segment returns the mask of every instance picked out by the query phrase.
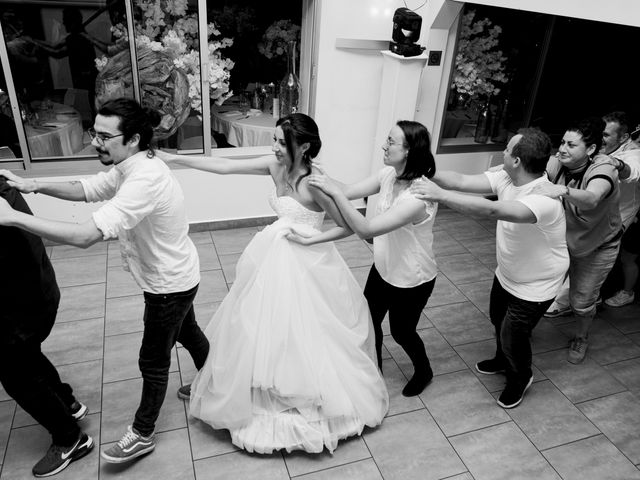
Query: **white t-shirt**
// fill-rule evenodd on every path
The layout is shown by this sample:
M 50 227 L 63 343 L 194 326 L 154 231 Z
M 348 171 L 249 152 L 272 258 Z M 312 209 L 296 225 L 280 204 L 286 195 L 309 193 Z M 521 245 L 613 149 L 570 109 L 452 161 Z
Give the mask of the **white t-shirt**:
M 81 181 L 87 202 L 109 201 L 93 213 L 93 218 L 104 239 L 119 238 L 124 270 L 130 272 L 143 291 L 160 294 L 174 293 L 188 290 L 196 286 L 200 281 L 198 253 L 188 234 L 188 224 L 182 189 L 166 164 L 157 157 L 148 158 L 144 150 L 123 161 L 107 172 L 102 172 Z
M 561 201 L 532 193 L 536 186 L 550 181 L 545 176 L 518 187 L 513 184 L 506 171 L 484 172 L 490 182 L 492 190 L 500 201 L 519 201 L 531 210 L 537 220 L 534 224 L 498 221 L 496 230 L 497 278 L 504 289 L 518 298 L 530 301 L 539 302 L 549 300 L 555 297 L 561 286 L 569 266 L 569 257 L 566 241 L 566 224 L 564 210 Z
M 407 224 L 397 229 L 374 238 L 374 263 L 380 275 L 387 283 L 400 288 L 411 288 L 432 280 L 437 274 L 437 267 L 432 249 L 433 237 L 432 229 L 437 209 L 437 203 L 424 201 L 425 211 L 428 217 L 416 224 Z M 378 215 L 403 202 L 409 201 L 413 202 L 417 200 L 410 192 L 408 188 L 400 193 L 397 197 L 393 199 L 393 187 L 396 177 L 396 172 L 394 168 L 389 166 L 382 169 L 377 176 L 380 182 L 379 198 L 375 210 Z

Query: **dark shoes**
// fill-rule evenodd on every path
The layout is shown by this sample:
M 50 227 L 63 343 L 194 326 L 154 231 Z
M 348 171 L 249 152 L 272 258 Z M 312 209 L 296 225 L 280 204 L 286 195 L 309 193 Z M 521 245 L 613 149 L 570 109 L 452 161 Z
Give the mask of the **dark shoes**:
M 93 439 L 85 433 L 81 432 L 79 437 L 73 446 L 64 447 L 52 444 L 43 458 L 33 467 L 32 472 L 35 477 L 45 477 L 57 474 L 66 468 L 71 462 L 81 458 L 90 452 L 94 445 Z
M 70 412 L 75 421 L 79 421 L 85 417 L 88 413 L 88 407 L 80 402 L 76 401 L 70 406 Z
M 504 373 L 506 370 L 504 362 L 495 358 L 484 360 L 476 363 L 476 370 L 480 373 L 490 375 L 501 373 Z
M 429 365 L 428 370 L 421 372 L 415 372 L 413 376 L 409 381 L 402 391 L 402 395 L 406 397 L 410 397 L 419 395 L 426 387 L 431 381 L 433 377 L 433 372 Z
M 533 375 L 527 381 L 513 380 L 508 380 L 506 386 L 497 401 L 498 405 L 506 409 L 514 408 L 519 405 L 522 401 L 526 391 L 532 385 Z
M 188 400 L 190 399 L 191 391 L 191 384 L 181 386 L 177 391 L 177 397 L 183 400 Z

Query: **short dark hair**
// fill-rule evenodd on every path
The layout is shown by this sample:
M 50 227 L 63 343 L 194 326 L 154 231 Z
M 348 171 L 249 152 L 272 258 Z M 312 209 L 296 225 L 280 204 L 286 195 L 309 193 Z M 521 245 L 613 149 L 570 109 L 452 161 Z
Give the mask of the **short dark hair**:
M 552 145 L 549 136 L 538 128 L 530 127 L 520 129 L 517 133 L 522 136 L 513 148 L 511 154 L 512 157 L 518 157 L 521 161 L 526 172 L 534 174 L 541 174 L 545 171 L 547 163 L 551 154 Z
M 401 180 L 412 180 L 424 176 L 428 178 L 432 178 L 436 171 L 435 160 L 431 150 L 431 139 L 428 129 L 422 124 L 418 122 L 406 120 L 400 120 L 395 124 L 402 130 L 405 140 L 405 146 L 408 150 L 405 167 L 403 173 L 397 178 Z
M 154 128 L 159 125 L 161 118 L 160 113 L 156 110 L 146 107 L 141 106 L 136 100 L 122 97 L 110 100 L 104 103 L 99 109 L 97 113 L 103 116 L 115 116 L 120 118 L 118 129 L 123 133 L 122 140 L 123 144 L 127 142 L 137 133 L 140 137 L 139 146 L 141 150 L 152 150 L 151 143 L 153 138 Z
M 295 155 L 295 147 L 306 143 L 310 144 L 309 148 L 303 153 L 302 163 L 307 169 L 307 173 L 299 177 L 296 182 L 295 189 L 303 178 L 311 173 L 311 167 L 312 159 L 318 155 L 322 144 L 319 133 L 318 127 L 315 121 L 307 115 L 302 113 L 294 113 L 279 119 L 276 123 L 282 130 L 284 135 L 287 151 L 292 160 Z M 293 161 L 289 170 L 289 173 L 293 167 Z
M 584 142 L 587 147 L 594 145 L 595 149 L 593 155 L 597 154 L 600 150 L 602 145 L 602 135 L 606 125 L 604 120 L 599 117 L 592 116 L 581 119 L 577 122 L 573 122 L 565 131 L 575 132 L 581 135 Z
M 602 120 L 607 123 L 611 122 L 614 123 L 618 123 L 618 134 L 621 136 L 630 131 L 630 124 L 626 113 L 622 111 L 615 111 L 607 114 L 602 117 Z

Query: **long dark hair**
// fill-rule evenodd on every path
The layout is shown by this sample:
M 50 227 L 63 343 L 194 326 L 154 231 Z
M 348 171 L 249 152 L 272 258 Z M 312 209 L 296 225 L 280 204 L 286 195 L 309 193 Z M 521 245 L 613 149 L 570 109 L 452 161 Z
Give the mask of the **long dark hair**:
M 107 101 L 98 109 L 98 114 L 104 116 L 115 116 L 120 118 L 119 129 L 123 134 L 123 144 L 126 144 L 135 134 L 139 134 L 140 138 L 139 144 L 140 150 L 149 150 L 149 156 L 153 156 L 153 149 L 151 145 L 154 128 L 159 125 L 161 118 L 160 112 L 147 107 L 142 107 L 136 100 L 124 97 Z
M 312 159 L 318 155 L 322 144 L 319 134 L 318 126 L 314 120 L 306 114 L 298 113 L 294 113 L 278 119 L 276 125 L 282 129 L 288 154 L 292 161 L 287 173 L 291 172 L 293 168 L 293 161 L 297 148 L 304 143 L 309 143 L 309 148 L 303 153 L 302 160 L 302 165 L 307 169 L 306 173 L 300 176 L 297 180 L 294 187 L 296 190 L 300 181 L 311 173 L 311 167 Z
M 406 120 L 400 120 L 395 124 L 402 130 L 405 140 L 405 146 L 408 150 L 405 167 L 403 173 L 397 178 L 400 180 L 412 180 L 420 177 L 424 175 L 428 178 L 432 178 L 436 171 L 435 160 L 431 150 L 431 141 L 429 131 L 425 126 L 418 122 Z

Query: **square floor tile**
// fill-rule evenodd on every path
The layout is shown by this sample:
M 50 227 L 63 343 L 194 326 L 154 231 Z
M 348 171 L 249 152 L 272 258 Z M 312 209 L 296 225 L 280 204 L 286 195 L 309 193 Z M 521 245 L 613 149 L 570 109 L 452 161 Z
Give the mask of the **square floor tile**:
M 100 283 L 105 283 L 107 267 L 107 254 L 103 255 L 95 255 L 83 257 L 65 258 L 57 260 L 51 260 L 56 274 L 56 279 L 59 287 L 66 287 Z
M 471 253 L 465 254 L 452 255 L 438 259 L 438 266 L 441 272 L 445 274 L 449 280 L 453 282 L 456 286 L 466 283 L 470 283 L 493 279 L 494 272 L 488 268 L 474 257 Z
M 200 266 L 200 271 L 213 270 L 222 268 L 219 260 L 217 252 L 212 243 L 203 243 L 201 244 L 197 244 L 196 247 L 198 254 Z
M 459 372 L 437 376 L 420 396 L 430 413 L 447 437 L 508 421 L 509 417 L 473 374 L 467 370 Z
M 465 467 L 434 421 L 425 409 L 386 418 L 379 428 L 367 431 L 364 435 L 365 441 L 382 475 L 385 480 L 427 480 L 444 478 L 467 471 Z
M 539 450 L 543 450 L 599 434 L 599 430 L 548 380 L 534 383 L 528 390 L 523 401 L 517 408 L 506 411 L 529 439 Z
M 640 398 L 629 392 L 623 392 L 579 404 L 578 408 L 586 415 L 629 460 L 635 464 L 640 464 Z
M 229 431 L 225 429 L 214 429 L 208 424 L 188 414 L 188 427 L 193 459 L 198 460 L 240 450 L 232 443 Z M 188 413 L 189 403 L 185 401 L 185 406 Z
M 289 453 L 283 453 L 284 459 L 290 476 L 293 477 L 328 469 L 336 466 L 348 464 L 359 461 L 364 459 L 371 458 L 371 454 L 361 436 L 354 436 L 339 442 L 337 448 L 333 453 L 329 453 L 326 449 L 320 454 L 310 454 L 305 452 L 297 451 Z
M 194 465 L 196 474 L 196 480 L 225 480 L 232 479 L 255 480 L 290 480 L 282 454 L 276 453 L 269 455 L 250 454 L 244 451 L 238 451 L 230 453 L 194 461 Z
M 83 285 L 61 288 L 61 299 L 56 319 L 58 323 L 63 322 L 105 317 L 105 283 L 97 283 L 95 284 Z
M 621 383 L 639 398 L 640 398 L 640 358 L 636 358 L 629 360 L 615 363 L 605 366 L 605 370 L 616 378 Z
M 103 353 L 103 343 L 104 319 L 95 319 L 65 322 L 55 324 L 50 335 L 42 345 L 42 350 L 52 363 L 56 366 L 90 361 L 95 360 L 101 360 Z
M 558 473 L 562 476 L 562 480 L 640 480 L 640 472 L 603 434 L 594 437 L 544 451 L 543 454 Z
M 450 438 L 452 444 L 473 476 L 474 480 L 523 480 L 527 479 L 546 480 L 556 480 L 561 479 L 545 459 L 513 422 L 509 422 L 499 425 L 493 426 Z
M 16 403 L 11 400 L 0 402 L 0 459 L 5 459 L 5 453 L 10 431 L 11 431 L 14 414 L 16 410 Z
M 296 477 L 296 480 L 333 480 L 338 479 L 361 480 L 384 480 L 373 458 L 363 460 L 344 465 L 339 466 L 313 473 Z
M 144 328 L 144 324 L 143 319 L 145 306 L 143 294 L 136 295 L 110 298 L 106 299 L 105 331 L 105 335 L 110 336 L 138 332 L 142 332 Z
M 578 403 L 625 390 L 625 387 L 604 369 L 587 356 L 584 362 L 578 365 L 570 364 L 566 358 L 567 350 L 563 349 L 533 356 L 533 362 L 555 385 L 558 389 L 574 403 Z
M 427 307 L 426 312 L 427 316 L 432 323 L 443 336 L 452 346 L 489 339 L 494 337 L 494 327 L 486 316 L 470 302 L 465 302 L 459 304 L 436 307 Z

